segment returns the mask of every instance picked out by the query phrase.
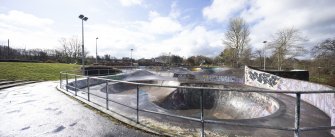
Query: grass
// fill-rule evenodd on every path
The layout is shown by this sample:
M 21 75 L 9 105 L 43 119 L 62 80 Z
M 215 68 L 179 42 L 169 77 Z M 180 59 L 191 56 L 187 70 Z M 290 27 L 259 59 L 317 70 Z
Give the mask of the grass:
M 70 64 L 52 63 L 33 63 L 13 62 L 0 62 L 0 79 L 13 80 L 44 80 L 42 81 L 49 80 L 58 80 L 59 78 L 59 73 L 60 71 L 71 70 L 77 71 L 81 68 L 80 67 L 79 65 Z
M 334 76 L 328 75 L 323 75 L 325 74 L 321 75 L 319 76 L 321 77 L 317 76 L 312 76 L 310 77 L 310 81 L 312 82 L 328 85 L 334 87 L 335 87 L 335 80 Z

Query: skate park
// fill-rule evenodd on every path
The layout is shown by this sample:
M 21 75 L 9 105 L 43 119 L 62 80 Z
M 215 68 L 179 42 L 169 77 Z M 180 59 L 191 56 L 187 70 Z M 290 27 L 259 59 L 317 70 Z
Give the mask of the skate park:
M 87 76 L 75 75 L 68 72 L 61 73 L 61 76 L 59 89 L 68 94 L 90 105 L 96 106 L 105 112 L 125 123 L 147 131 L 162 135 L 175 136 L 291 136 L 295 136 L 297 123 L 298 121 L 300 130 L 299 136 L 332 136 L 331 130 L 334 119 L 330 112 L 323 111 L 328 108 L 318 106 L 312 102 L 308 102 L 308 98 L 304 94 L 299 101 L 299 110 L 295 107 L 297 103 L 296 92 L 286 90 L 284 86 L 281 86 L 282 91 L 274 90 L 270 89 L 281 85 L 285 79 L 270 76 L 268 81 L 261 81 L 261 85 L 253 84 L 254 75 L 249 75 L 259 71 L 249 68 L 245 68 L 244 71 L 227 68 L 216 68 L 212 69 L 200 68 L 191 69 L 181 68 L 176 68 L 165 70 L 161 70 L 146 68 L 140 69 L 122 70 L 121 74 L 102 76 Z M 330 96 L 329 100 L 326 99 L 322 101 L 329 101 L 334 100 L 334 93 L 331 92 L 331 87 L 325 87 L 316 84 L 308 87 L 313 88 L 317 87 L 321 91 L 322 95 Z M 298 93 L 312 92 L 315 93 L 313 90 L 309 91 L 305 88 L 306 91 Z M 299 114 L 299 121 L 296 120 L 297 114 L 297 110 Z

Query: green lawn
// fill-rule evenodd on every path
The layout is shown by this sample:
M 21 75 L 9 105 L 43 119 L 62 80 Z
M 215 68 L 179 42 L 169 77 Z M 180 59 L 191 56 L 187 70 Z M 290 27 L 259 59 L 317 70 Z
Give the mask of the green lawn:
M 58 80 L 59 78 L 59 73 L 60 71 L 71 70 L 77 70 L 77 72 L 80 68 L 80 65 L 69 64 L 53 63 L 33 63 L 13 62 L 0 62 L 0 79 L 13 80 Z

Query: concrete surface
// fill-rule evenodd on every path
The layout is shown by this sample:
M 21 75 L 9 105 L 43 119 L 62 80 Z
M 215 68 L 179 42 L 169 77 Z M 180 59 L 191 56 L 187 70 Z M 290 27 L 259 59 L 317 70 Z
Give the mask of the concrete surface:
M 111 112 L 118 113 L 119 116 L 130 121 L 136 121 L 136 110 L 132 109 L 136 107 L 136 94 L 134 87 L 121 84 L 117 84 L 113 87 L 114 82 L 110 82 L 108 88 L 112 91 L 105 92 L 105 84 L 90 86 L 91 101 L 90 103 L 96 104 L 106 111 L 106 102 L 105 97 L 108 96 L 109 100 L 108 106 L 109 110 L 106 112 Z M 200 123 L 193 121 L 161 115 L 144 112 L 140 112 L 139 124 L 134 126 L 147 126 L 158 131 L 159 132 L 184 136 L 198 136 L 200 133 Z M 235 119 L 231 120 L 227 119 L 217 119 L 215 120 L 230 122 L 247 124 L 252 125 L 263 125 L 288 128 L 294 127 L 294 118 L 295 98 L 282 94 L 267 94 L 266 96 L 270 96 L 278 100 L 280 108 L 275 113 L 265 117 L 248 119 Z M 159 93 L 162 91 L 170 93 L 176 92 L 174 88 L 169 89 L 157 88 L 140 87 L 139 102 L 139 108 L 156 112 L 185 116 L 196 118 L 200 118 L 200 110 L 196 108 L 192 108 L 184 110 L 168 109 L 157 105 L 158 100 L 152 97 L 154 94 L 161 95 L 158 99 L 165 99 L 161 96 L 169 97 L 169 94 Z M 257 137 L 280 136 L 286 137 L 289 136 L 293 136 L 293 132 L 276 130 L 251 128 L 205 123 L 205 129 L 206 135 L 211 136 L 253 136 Z M 330 126 L 330 119 L 327 115 L 317 108 L 303 101 L 301 103 L 301 126 L 305 127 L 326 126 Z M 300 134 L 305 137 L 313 136 L 328 137 L 332 136 L 329 130 L 322 131 L 304 132 Z M 132 80 L 141 80 L 139 82 L 145 82 L 154 81 L 153 77 L 148 78 L 145 74 L 138 76 L 133 76 Z M 84 88 L 79 90 L 76 97 L 87 101 L 87 89 Z M 248 110 L 248 103 L 243 103 L 238 101 L 230 105 L 240 105 L 252 114 L 252 110 Z M 214 112 L 209 109 L 205 109 L 205 119 L 215 119 L 209 115 Z M 229 85 L 232 86 L 237 86 L 241 88 L 248 88 L 258 90 L 255 88 L 242 85 Z M 241 99 L 243 95 L 237 95 L 235 99 Z M 79 85 L 84 85 L 80 80 L 78 80 Z M 74 94 L 74 91 L 69 91 L 70 94 Z M 218 98 L 218 101 L 220 101 L 225 98 Z M 124 105 L 130 106 L 133 108 L 125 107 Z M 261 98 L 266 97 L 264 96 L 258 96 Z M 62 88 L 65 88 L 64 82 Z M 143 80 L 140 79 L 144 77 L 146 78 Z M 250 96 L 249 94 L 244 97 Z M 182 94 L 183 97 L 186 94 Z M 269 109 L 273 109 L 270 106 Z
M 247 85 L 273 90 L 275 90 L 279 92 L 282 91 L 309 91 L 332 90 L 333 93 L 313 94 L 303 94 L 301 95 L 301 99 L 307 102 L 320 109 L 328 115 L 331 119 L 331 126 L 335 126 L 335 88 L 325 85 L 314 83 L 312 82 L 293 79 L 280 77 L 266 72 L 264 72 L 250 68 L 246 66 L 245 67 L 245 84 Z M 335 135 L 335 129 L 333 129 L 331 134 Z M 288 94 L 294 97 L 296 96 L 293 94 Z
M 8 137 L 53 136 L 63 136 L 98 137 L 103 136 L 103 137 L 126 136 L 154 136 L 154 135 L 130 128 L 110 117 L 104 116 L 94 109 L 90 109 L 83 104 L 56 90 L 55 88 L 59 81 L 55 82 L 43 82 L 21 86 L 0 90 L 0 137 Z

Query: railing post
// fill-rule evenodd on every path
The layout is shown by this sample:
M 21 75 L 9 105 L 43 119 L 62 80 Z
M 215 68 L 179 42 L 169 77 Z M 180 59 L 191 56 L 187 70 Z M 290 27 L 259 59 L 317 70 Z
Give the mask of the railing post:
M 300 135 L 300 107 L 301 93 L 296 93 L 296 99 L 295 114 L 295 128 L 294 137 L 299 137 Z
M 66 73 L 66 89 L 68 93 L 68 73 Z
M 139 123 L 139 87 L 137 84 L 137 93 L 136 91 L 137 97 L 137 102 L 136 105 L 137 103 L 136 109 L 136 113 L 137 117 L 136 121 L 137 119 L 137 123 Z
M 90 86 L 89 77 L 87 77 L 87 91 L 88 97 L 88 101 L 90 101 Z
M 77 76 L 75 74 L 75 96 L 77 96 Z
M 108 81 L 106 79 L 106 91 L 105 89 L 106 95 L 106 109 L 109 110 L 108 101 L 109 100 L 108 97 Z
M 100 76 L 100 69 L 98 69 L 98 76 Z
M 205 136 L 204 129 L 204 106 L 203 93 L 203 89 L 201 89 L 200 103 L 201 113 L 201 137 L 204 137 Z
M 108 69 L 108 75 L 110 75 L 110 69 Z
M 60 81 L 60 88 L 62 88 L 62 74 L 61 72 L 59 77 Z

